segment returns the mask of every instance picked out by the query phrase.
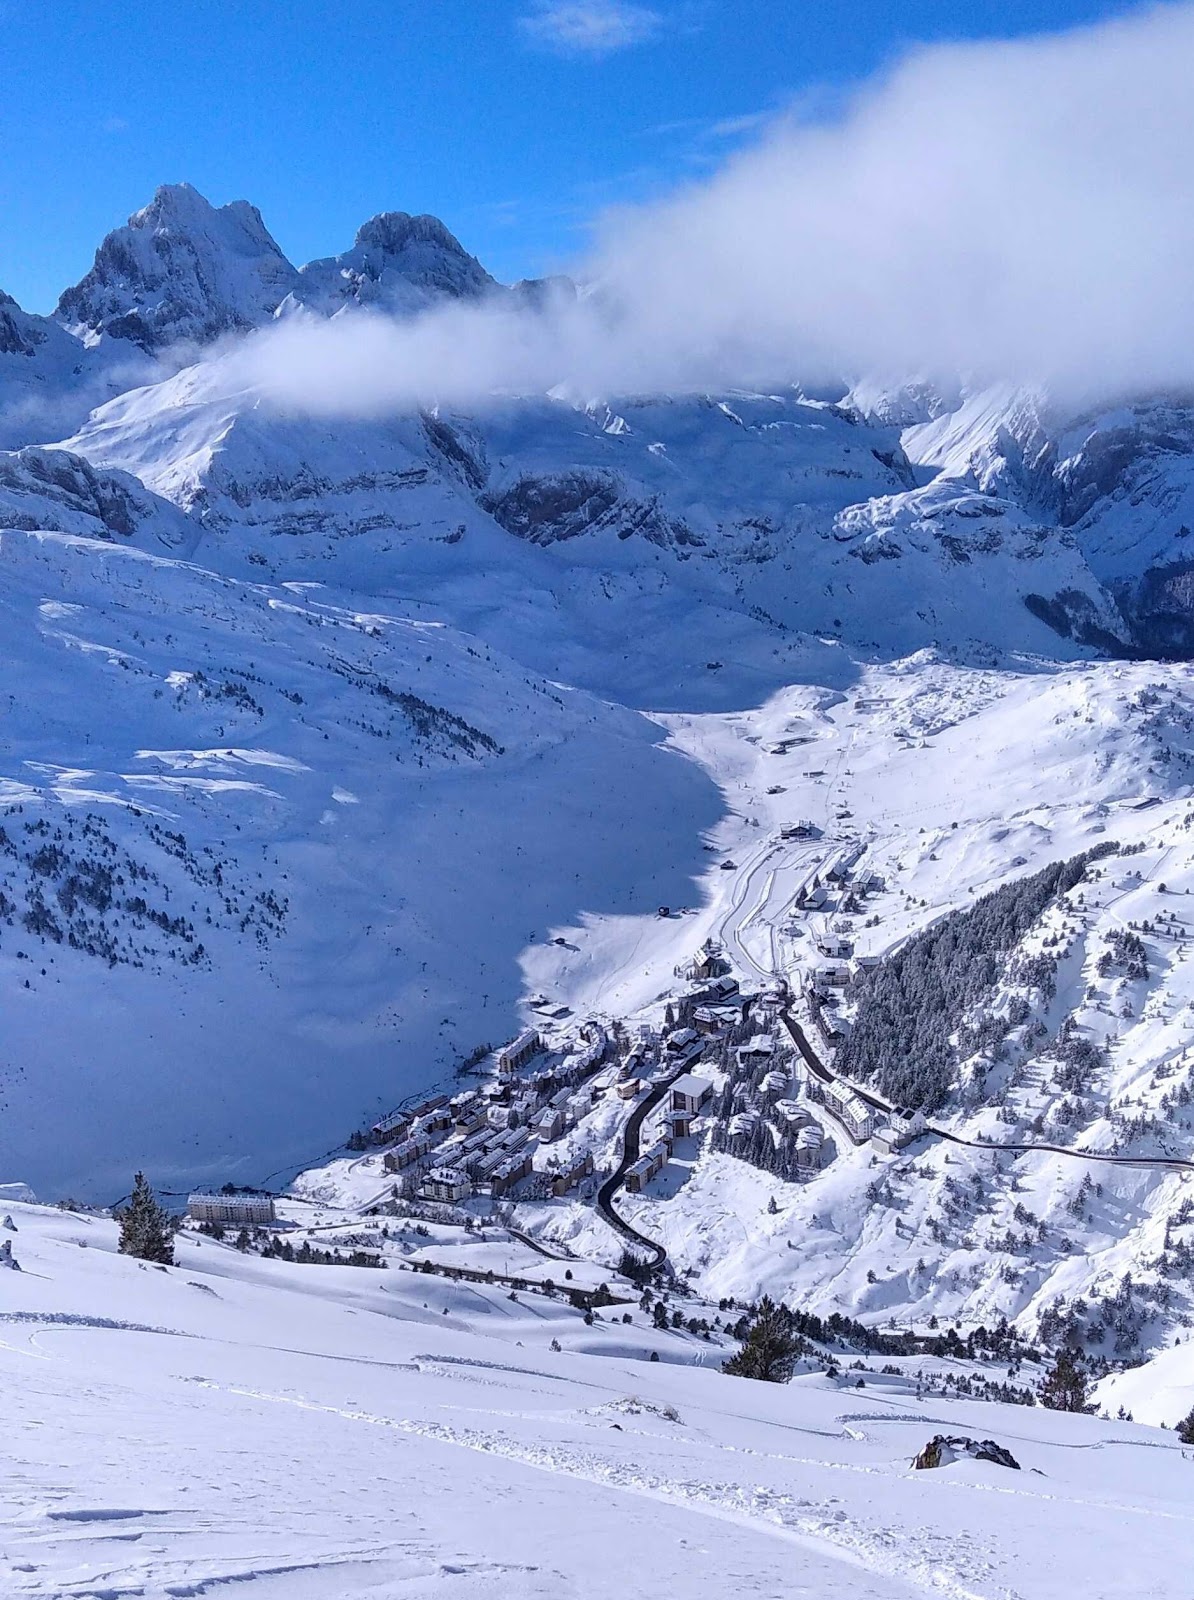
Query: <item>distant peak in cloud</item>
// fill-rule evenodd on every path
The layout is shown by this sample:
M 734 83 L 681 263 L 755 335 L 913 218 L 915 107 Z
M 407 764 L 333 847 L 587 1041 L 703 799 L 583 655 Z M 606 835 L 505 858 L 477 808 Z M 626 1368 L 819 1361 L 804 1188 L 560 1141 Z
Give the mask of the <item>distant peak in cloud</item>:
M 912 374 L 945 384 L 1012 382 L 1084 402 L 1194 389 L 1194 300 L 1189 293 L 1189 263 L 1194 257 L 1194 101 L 1189 92 L 1189 63 L 1194 57 L 1194 3 L 1157 8 L 1065 34 L 918 49 L 815 122 L 781 117 L 711 175 L 659 201 L 608 213 L 599 222 L 592 251 L 575 273 L 583 293 L 451 300 L 405 322 L 365 316 L 279 328 L 251 340 L 235 372 L 289 408 L 369 414 L 424 403 L 480 404 L 493 395 L 559 390 L 588 397 L 853 380 L 864 375 L 898 386 Z
M 522 31 L 537 45 L 565 55 L 602 57 L 657 37 L 664 20 L 657 11 L 625 0 L 541 0 L 531 12 L 521 19 Z

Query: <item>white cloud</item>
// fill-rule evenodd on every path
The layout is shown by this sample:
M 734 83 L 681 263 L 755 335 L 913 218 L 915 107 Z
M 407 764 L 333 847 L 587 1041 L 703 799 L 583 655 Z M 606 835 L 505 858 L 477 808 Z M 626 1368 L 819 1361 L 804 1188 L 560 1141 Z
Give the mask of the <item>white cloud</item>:
M 293 325 L 254 343 L 253 371 L 284 404 L 374 411 L 431 399 L 473 405 L 494 391 L 542 391 L 562 382 L 582 396 L 873 375 L 897 381 L 912 374 L 1043 383 L 1081 398 L 1174 388 L 1194 389 L 1194 94 L 1194 5 L 1187 2 L 1059 36 L 922 49 L 838 108 L 831 122 L 781 121 L 710 177 L 658 203 L 609 214 L 599 224 L 595 251 L 579 272 L 599 289 L 578 303 L 560 302 L 544 316 L 455 306 L 412 323 Z
M 647 41 L 659 33 L 663 19 L 657 11 L 623 0 L 542 0 L 535 10 L 521 19 L 521 26 L 526 35 L 537 44 L 565 55 L 601 57 Z

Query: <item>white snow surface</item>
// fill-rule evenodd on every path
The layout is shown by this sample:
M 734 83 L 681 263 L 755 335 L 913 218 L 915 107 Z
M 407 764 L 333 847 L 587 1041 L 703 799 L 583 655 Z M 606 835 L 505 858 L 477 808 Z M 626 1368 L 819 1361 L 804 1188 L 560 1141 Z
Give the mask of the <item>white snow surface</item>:
M 636 1589 L 718 1600 L 728 1594 L 893 1600 L 935 1595 L 957 1600 L 1177 1597 L 1187 1594 L 1190 1462 L 1170 1432 L 1013 1406 L 920 1399 L 904 1379 L 806 1376 L 778 1389 L 692 1365 L 682 1335 L 659 1364 L 635 1358 L 608 1322 L 585 1331 L 576 1314 L 548 1301 L 518 1304 L 410 1273 L 262 1262 L 209 1239 L 182 1238 L 176 1268 L 153 1268 L 115 1254 L 116 1225 L 104 1219 L 15 1203 L 11 1240 L 21 1271 L 0 1274 L 0 1369 L 5 1397 L 6 1479 L 0 1526 L 0 1581 L 11 1600 L 242 1593 L 271 1600 L 581 1597 L 608 1600 Z M 1018 1471 L 969 1460 L 918 1473 L 909 1462 L 936 1432 L 997 1439 L 1021 1463 Z M 587 1351 L 568 1342 L 572 1328 L 590 1334 Z

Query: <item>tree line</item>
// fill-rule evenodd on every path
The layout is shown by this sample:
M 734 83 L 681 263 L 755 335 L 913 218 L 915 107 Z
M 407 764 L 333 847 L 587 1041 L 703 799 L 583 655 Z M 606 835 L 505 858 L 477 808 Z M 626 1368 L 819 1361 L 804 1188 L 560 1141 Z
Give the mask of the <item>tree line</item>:
M 1114 844 L 1104 844 L 1091 851 L 1051 865 L 1030 876 L 1000 888 L 924 930 L 858 981 L 858 1009 L 854 1024 L 837 1055 L 837 1066 L 844 1075 L 873 1084 L 894 1103 L 911 1109 L 936 1110 L 944 1103 L 956 1078 L 960 1055 L 954 1039 L 966 1012 L 990 993 L 1004 975 L 1008 957 L 1051 903 L 1081 882 L 1091 862 L 1115 850 Z

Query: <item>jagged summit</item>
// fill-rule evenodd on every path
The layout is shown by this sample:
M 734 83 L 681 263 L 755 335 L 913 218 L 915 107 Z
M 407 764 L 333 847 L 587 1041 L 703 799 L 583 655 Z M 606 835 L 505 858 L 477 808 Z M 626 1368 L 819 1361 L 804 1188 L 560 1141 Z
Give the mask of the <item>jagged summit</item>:
M 206 342 L 226 332 L 249 329 L 268 319 L 294 284 L 296 271 L 267 230 L 257 209 L 243 200 L 214 208 L 192 185 L 186 183 L 160 186 L 151 202 L 103 240 L 87 275 L 61 296 L 56 314 L 60 321 L 93 342 L 103 337 L 125 340 L 151 353 L 184 342 Z
M 0 355 L 20 355 L 31 356 L 39 345 L 44 342 L 45 334 L 37 326 L 38 319 L 25 314 L 16 301 L 0 289 Z
M 257 208 L 242 199 L 216 208 L 190 183 L 160 186 L 152 201 L 104 239 L 85 278 L 62 294 L 55 314 L 59 323 L 92 345 L 107 339 L 124 341 L 154 355 L 175 346 L 204 344 L 227 333 L 251 330 L 270 320 L 276 312 L 301 306 L 324 316 L 351 306 L 368 306 L 397 315 L 409 315 L 444 299 L 477 299 L 501 287 L 437 217 L 395 211 L 379 213 L 360 227 L 351 250 L 295 268 L 269 233 Z M 0 301 L 0 340 L 21 349 L 25 336 L 6 325 Z
M 415 312 L 440 299 L 476 299 L 499 288 L 478 260 L 468 253 L 446 226 L 434 216 L 393 211 L 377 214 L 359 228 L 352 249 L 337 256 L 315 260 L 302 268 L 292 301 L 327 315 L 354 304 L 401 314 Z

